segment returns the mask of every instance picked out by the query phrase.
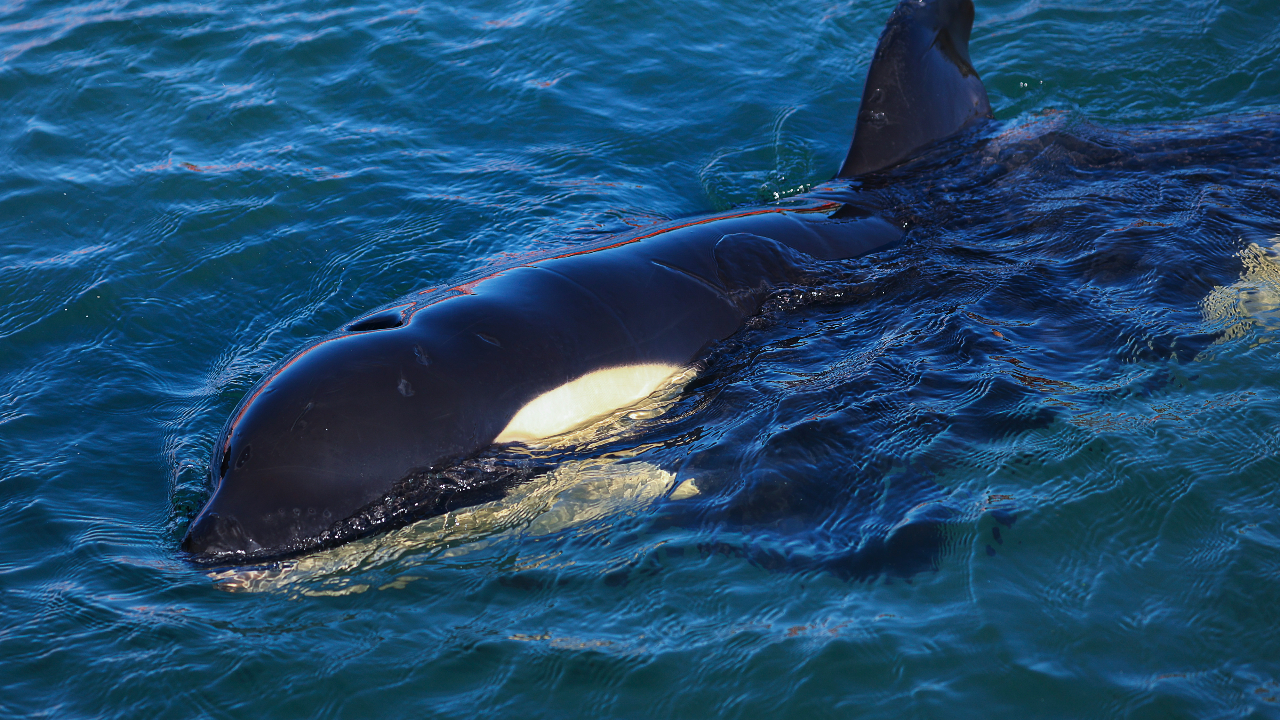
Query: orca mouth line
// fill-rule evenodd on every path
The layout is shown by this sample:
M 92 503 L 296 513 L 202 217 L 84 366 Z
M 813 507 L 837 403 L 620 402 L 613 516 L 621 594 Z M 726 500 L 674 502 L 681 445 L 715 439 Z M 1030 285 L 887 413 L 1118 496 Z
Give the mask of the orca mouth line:
M 188 560 L 204 567 L 271 563 L 339 546 L 365 537 L 408 525 L 426 518 L 477 505 L 502 499 L 511 488 L 534 479 L 554 469 L 564 460 L 564 453 L 523 454 L 492 452 L 464 460 L 441 464 L 444 469 L 423 469 L 412 472 L 395 484 L 387 494 L 346 518 L 338 520 L 322 531 L 304 536 L 284 544 L 267 547 L 242 540 L 243 530 L 235 520 L 210 513 L 200 518 L 190 526 L 182 548 Z

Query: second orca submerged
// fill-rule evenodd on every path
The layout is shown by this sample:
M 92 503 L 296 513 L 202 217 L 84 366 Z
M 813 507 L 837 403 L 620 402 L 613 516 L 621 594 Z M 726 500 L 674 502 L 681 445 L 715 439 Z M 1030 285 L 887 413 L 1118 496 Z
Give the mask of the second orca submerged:
M 210 467 L 216 490 L 189 528 L 182 548 L 201 560 L 234 561 L 270 558 L 337 544 L 367 531 L 350 519 L 401 489 L 407 477 L 428 478 L 415 492 L 414 516 L 425 517 L 501 496 L 501 487 L 461 487 L 429 475 L 495 444 L 538 440 L 562 433 L 644 398 L 672 376 L 699 362 L 711 345 L 735 333 L 775 288 L 788 283 L 807 260 L 849 259 L 886 247 L 902 237 L 900 225 L 863 201 L 852 183 L 839 181 L 775 204 L 679 220 L 493 268 L 444 288 L 421 291 L 357 320 L 296 353 L 259 382 L 242 401 L 220 436 Z M 993 116 L 985 90 L 967 55 L 974 10 L 971 0 L 902 0 L 884 28 L 869 71 L 850 152 L 837 178 L 852 178 L 900 164 L 922 148 Z

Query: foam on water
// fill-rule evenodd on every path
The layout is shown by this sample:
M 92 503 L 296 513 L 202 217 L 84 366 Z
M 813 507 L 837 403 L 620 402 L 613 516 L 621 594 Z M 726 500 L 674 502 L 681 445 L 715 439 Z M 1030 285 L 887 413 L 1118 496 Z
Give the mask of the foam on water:
M 1226 286 L 1216 286 L 1202 302 L 1202 311 L 1206 321 L 1210 326 L 1223 328 L 1217 342 L 1228 343 L 1249 335 L 1250 346 L 1272 341 L 1280 325 L 1280 238 L 1273 238 L 1270 243 L 1249 243 L 1239 254 L 1243 267 L 1239 280 Z

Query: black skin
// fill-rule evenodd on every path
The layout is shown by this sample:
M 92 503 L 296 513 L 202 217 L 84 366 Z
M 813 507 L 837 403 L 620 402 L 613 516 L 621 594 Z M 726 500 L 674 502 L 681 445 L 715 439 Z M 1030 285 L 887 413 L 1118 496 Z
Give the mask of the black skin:
M 854 182 L 834 181 L 807 194 L 766 206 L 680 220 L 521 261 L 458 282 L 451 288 L 422 291 L 356 321 L 293 355 L 251 390 L 223 430 L 210 461 L 215 493 L 192 523 L 181 546 L 195 561 L 236 562 L 279 557 L 352 539 L 377 523 L 355 522 L 404 488 L 406 477 L 428 478 L 413 489 L 415 518 L 494 498 L 493 492 L 456 492 L 445 477 L 430 475 L 489 447 L 519 408 L 542 393 L 595 370 L 644 363 L 688 366 L 701 358 L 709 346 L 734 334 L 776 287 L 793 281 L 806 261 L 854 258 L 893 244 L 903 232 L 895 222 L 862 209 Z M 967 59 L 967 40 L 973 13 L 971 0 L 904 0 L 887 25 L 868 77 L 879 78 L 878 95 L 909 94 L 922 84 L 929 97 L 895 105 L 931 117 L 865 130 L 861 113 L 854 145 L 842 175 L 860 174 L 892 165 L 917 148 L 956 132 L 991 113 L 983 90 L 976 105 L 973 87 L 983 88 Z
M 994 118 L 986 90 L 970 61 L 968 43 L 974 15 L 972 0 L 905 0 L 896 7 L 881 36 L 868 73 L 859 108 L 852 147 L 838 175 L 849 179 L 909 160 L 921 147 L 951 136 L 968 127 Z
M 687 366 L 700 358 L 709 345 L 734 333 L 776 286 L 792 280 L 807 259 L 853 258 L 897 241 L 899 227 L 816 193 L 785 204 L 687 220 L 605 240 L 553 256 L 515 264 L 447 289 L 430 291 L 357 321 L 295 355 L 253 389 L 221 435 L 211 469 L 219 487 L 189 531 L 183 548 L 194 554 L 254 557 L 297 547 L 386 494 L 411 471 L 442 466 L 489 446 L 519 409 L 538 395 L 597 369 L 645 363 Z

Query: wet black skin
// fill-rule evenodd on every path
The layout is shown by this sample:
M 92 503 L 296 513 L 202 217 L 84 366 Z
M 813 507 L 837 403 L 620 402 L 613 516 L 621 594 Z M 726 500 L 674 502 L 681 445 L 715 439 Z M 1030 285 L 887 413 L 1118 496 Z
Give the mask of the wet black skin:
M 896 242 L 903 231 L 894 221 L 861 208 L 855 183 L 836 180 L 806 195 L 772 205 L 680 220 L 518 262 L 457 281 L 453 287 L 412 294 L 297 352 L 255 386 L 236 410 L 216 444 L 210 466 L 215 492 L 191 525 L 181 547 L 194 559 L 221 562 L 277 557 L 350 539 L 350 518 L 384 500 L 409 474 L 446 466 L 489 447 L 519 408 L 544 392 L 595 370 L 644 362 L 686 366 L 698 360 L 710 345 L 733 334 L 777 286 L 791 281 L 807 262 L 857 257 Z M 907 0 L 893 13 L 870 72 L 919 84 L 915 65 L 961 79 L 926 83 L 931 97 L 913 102 L 914 111 L 929 114 L 932 103 L 953 129 L 940 135 L 939 122 L 898 120 L 888 147 L 885 133 L 866 131 L 887 160 L 856 139 L 843 175 L 856 175 L 898 162 L 902 145 L 916 149 L 990 115 L 984 91 L 976 106 L 966 45 L 973 14 L 971 0 Z M 881 82 L 879 93 L 910 93 L 889 79 Z M 920 49 L 919 37 L 944 38 Z M 421 509 L 426 516 L 449 508 L 442 506 Z
M 967 127 L 994 118 L 985 89 L 969 58 L 968 45 L 975 10 L 971 0 L 951 0 L 945 1 L 905 0 L 896 7 L 881 36 L 864 87 L 851 148 L 838 176 L 855 177 L 906 161 L 923 146 L 946 138 Z
M 538 395 L 596 369 L 643 363 L 690 365 L 712 343 L 733 334 L 773 289 L 801 270 L 806 258 L 830 259 L 857 256 L 896 241 L 902 232 L 895 225 L 820 197 L 803 202 L 681 221 L 672 228 L 611 237 L 591 247 L 504 268 L 454 288 L 432 291 L 357 321 L 296 354 L 251 391 L 220 437 L 211 468 L 219 486 L 183 541 L 186 551 L 203 555 L 269 555 L 297 547 L 386 494 L 412 470 L 439 466 L 488 446 L 518 410 Z

